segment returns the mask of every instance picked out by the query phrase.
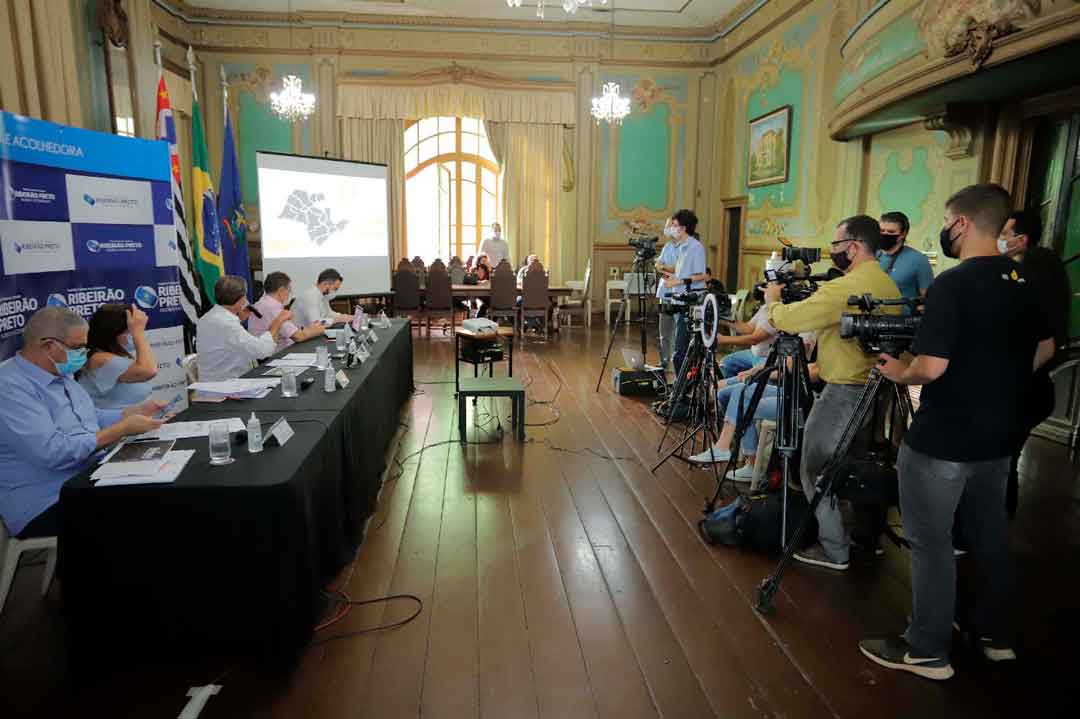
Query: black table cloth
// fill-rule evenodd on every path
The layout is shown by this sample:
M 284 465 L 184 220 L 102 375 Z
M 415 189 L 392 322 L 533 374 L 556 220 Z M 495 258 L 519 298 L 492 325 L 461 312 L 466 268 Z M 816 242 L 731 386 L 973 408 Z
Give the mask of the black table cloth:
M 412 389 L 412 347 L 408 324 L 400 320 L 383 332 L 363 366 L 345 371 L 351 380 L 347 389 L 325 394 L 321 380 L 297 398 L 282 398 L 278 389 L 263 399 L 194 406 L 177 417 L 177 421 L 238 417 L 246 421 L 253 409 L 266 429 L 280 416 L 287 417 L 296 434 L 284 447 L 268 446 L 259 454 L 249 454 L 246 445 L 232 444 L 234 463 L 221 467 L 210 466 L 207 437 L 179 440 L 174 448 L 197 450 L 178 479 L 170 484 L 94 487 L 86 474 L 67 482 L 61 493 L 60 575 L 75 651 L 89 658 L 106 648 L 132 659 L 227 648 L 288 660 L 306 643 L 323 611 L 322 587 L 351 559 L 362 537 L 363 524 L 373 510 L 389 442 L 396 430 L 398 413 Z M 316 340 L 292 347 L 285 352 L 313 352 Z

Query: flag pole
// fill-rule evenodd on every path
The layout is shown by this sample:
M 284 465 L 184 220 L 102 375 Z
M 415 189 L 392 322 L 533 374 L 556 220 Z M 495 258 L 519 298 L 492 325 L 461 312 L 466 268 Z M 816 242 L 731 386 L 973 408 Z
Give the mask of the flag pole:
M 162 44 L 160 39 L 158 36 L 155 28 L 154 34 L 155 38 L 153 43 L 155 58 L 155 63 L 160 73 L 162 70 L 163 65 L 162 60 Z
M 228 117 L 228 102 L 229 86 L 225 69 L 224 64 L 219 66 L 223 103 L 223 117 Z
M 191 85 L 191 89 L 193 100 L 198 100 L 195 77 L 196 73 L 195 55 L 192 47 L 189 45 L 187 49 L 186 56 L 189 72 L 189 77 Z

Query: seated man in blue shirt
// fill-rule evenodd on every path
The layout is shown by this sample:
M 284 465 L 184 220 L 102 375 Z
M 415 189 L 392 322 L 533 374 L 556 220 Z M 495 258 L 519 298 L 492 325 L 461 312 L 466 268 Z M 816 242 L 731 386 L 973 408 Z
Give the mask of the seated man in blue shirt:
M 166 405 L 150 400 L 123 410 L 96 409 L 87 391 L 72 377 L 86 362 L 88 325 L 84 319 L 66 308 L 46 307 L 34 314 L 25 327 L 23 349 L 0 366 L 0 455 L 0 514 L 10 533 L 20 538 L 57 535 L 60 526 L 56 506 L 62 484 L 85 469 L 97 451 L 129 435 L 140 434 L 160 427 L 163 421 L 151 418 Z
M 896 284 L 904 298 L 924 297 L 934 278 L 932 269 L 928 259 L 922 252 L 906 246 L 905 242 L 910 228 L 910 221 L 903 212 L 885 212 L 880 218 L 881 236 L 878 260 L 881 267 Z

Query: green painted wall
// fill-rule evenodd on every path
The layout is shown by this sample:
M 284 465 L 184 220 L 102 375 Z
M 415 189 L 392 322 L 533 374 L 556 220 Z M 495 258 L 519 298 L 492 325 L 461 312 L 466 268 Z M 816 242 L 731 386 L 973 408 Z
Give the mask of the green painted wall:
M 791 207 L 796 205 L 804 137 L 803 97 L 804 89 L 803 74 L 782 68 L 777 82 L 773 85 L 761 88 L 751 93 L 746 109 L 746 122 L 787 105 L 792 105 L 788 178 L 786 182 L 760 187 L 748 188 L 749 206 L 751 211 L 762 207 L 766 201 L 775 208 Z
M 672 132 L 670 125 L 671 109 L 668 104 L 658 104 L 646 112 L 632 113 L 624 122 L 619 132 L 618 161 L 619 172 L 616 182 L 617 207 L 625 209 L 642 207 L 661 213 L 667 208 L 669 188 L 670 147 Z
M 838 104 L 867 81 L 908 60 L 925 51 L 927 46 L 915 17 L 916 9 L 900 16 L 887 25 L 862 48 L 847 51 L 844 66 L 833 93 L 833 100 Z
M 281 120 L 272 114 L 268 105 L 260 103 L 251 92 L 240 92 L 237 99 L 238 104 L 237 133 L 239 138 L 239 146 L 238 150 L 241 176 L 241 191 L 246 202 L 258 204 L 256 157 L 258 151 L 270 151 L 288 153 L 293 151 L 292 132 L 290 124 Z

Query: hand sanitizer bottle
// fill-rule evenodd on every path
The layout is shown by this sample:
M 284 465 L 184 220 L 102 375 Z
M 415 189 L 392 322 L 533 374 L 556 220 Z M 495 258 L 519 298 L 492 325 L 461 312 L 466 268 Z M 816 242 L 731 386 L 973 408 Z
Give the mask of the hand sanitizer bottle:
M 249 453 L 257 453 L 263 451 L 263 441 L 261 425 L 254 412 L 252 412 L 247 424 L 247 441 Z

